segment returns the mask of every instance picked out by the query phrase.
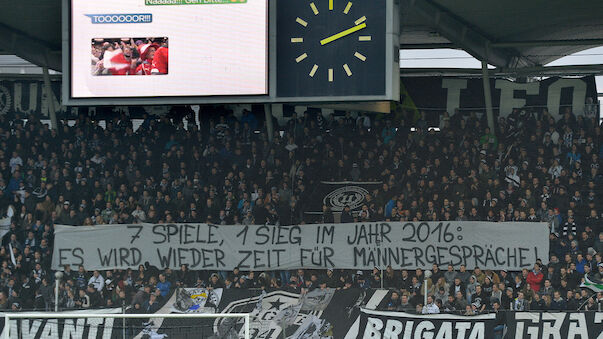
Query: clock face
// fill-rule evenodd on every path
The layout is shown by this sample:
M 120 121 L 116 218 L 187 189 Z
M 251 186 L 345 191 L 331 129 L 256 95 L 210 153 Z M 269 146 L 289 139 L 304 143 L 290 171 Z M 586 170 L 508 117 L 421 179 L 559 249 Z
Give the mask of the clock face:
M 308 96 L 330 96 L 385 95 L 386 72 L 385 61 L 386 43 L 385 18 L 386 0 L 282 0 L 277 3 L 277 78 L 278 82 L 277 95 L 283 97 Z

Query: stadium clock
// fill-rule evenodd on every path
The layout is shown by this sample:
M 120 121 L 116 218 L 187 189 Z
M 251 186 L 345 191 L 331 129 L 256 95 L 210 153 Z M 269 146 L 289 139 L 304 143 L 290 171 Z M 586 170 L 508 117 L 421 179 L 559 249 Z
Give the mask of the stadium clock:
M 277 90 L 278 96 L 318 96 L 383 95 L 385 91 L 385 59 L 386 47 L 385 0 L 288 0 L 278 2 L 277 31 L 278 46 L 277 51 L 278 86 Z

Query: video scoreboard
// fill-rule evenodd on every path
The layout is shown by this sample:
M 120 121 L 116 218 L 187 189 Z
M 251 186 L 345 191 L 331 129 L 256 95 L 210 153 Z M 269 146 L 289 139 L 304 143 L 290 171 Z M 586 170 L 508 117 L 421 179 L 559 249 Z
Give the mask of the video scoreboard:
M 139 104 L 324 102 L 397 100 L 399 96 L 398 23 L 398 8 L 393 0 L 97 0 L 64 0 L 63 55 L 63 101 L 69 105 Z

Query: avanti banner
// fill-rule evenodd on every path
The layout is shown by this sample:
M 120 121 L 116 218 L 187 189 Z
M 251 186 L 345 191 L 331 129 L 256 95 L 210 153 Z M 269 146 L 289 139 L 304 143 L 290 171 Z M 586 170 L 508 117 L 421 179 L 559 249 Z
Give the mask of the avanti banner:
M 430 268 L 433 264 L 457 266 L 463 264 L 471 268 L 476 266 L 497 269 L 519 270 L 531 267 L 539 257 L 545 261 L 549 250 L 548 229 L 546 223 L 532 223 L 520 222 L 498 223 L 468 221 L 464 222 L 383 222 L 367 223 L 294 225 L 290 226 L 185 224 L 146 224 L 79 226 L 56 225 L 52 269 L 60 269 L 65 263 L 75 267 L 82 265 L 88 270 L 101 270 L 134 268 L 147 261 L 153 266 L 177 268 L 186 263 L 192 270 L 230 270 L 237 266 L 242 270 L 264 271 L 303 268 L 313 268 L 370 269 L 390 265 L 396 269 L 405 268 Z
M 120 320 L 112 318 L 83 318 L 77 316 L 83 314 L 117 314 L 122 312 L 122 308 L 112 308 L 108 309 L 85 310 L 62 312 L 61 314 L 71 314 L 74 318 L 64 319 L 37 318 L 21 319 L 10 319 L 10 336 L 6 337 L 5 318 L 0 316 L 1 334 L 2 338 L 71 338 L 75 339 L 88 338 L 117 338 L 121 337 L 122 325 L 119 331 L 114 329 L 119 326 Z M 48 316 L 48 311 L 43 313 Z

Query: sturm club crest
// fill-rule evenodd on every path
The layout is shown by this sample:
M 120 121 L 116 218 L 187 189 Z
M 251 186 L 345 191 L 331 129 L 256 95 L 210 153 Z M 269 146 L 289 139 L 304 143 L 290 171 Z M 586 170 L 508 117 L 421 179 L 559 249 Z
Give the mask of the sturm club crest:
M 328 194 L 324 197 L 323 202 L 325 205 L 330 206 L 333 211 L 338 212 L 343 210 L 345 206 L 349 206 L 351 210 L 353 210 L 361 206 L 365 199 L 365 196 L 370 193 L 366 189 L 359 186 L 345 186 L 337 189 Z

